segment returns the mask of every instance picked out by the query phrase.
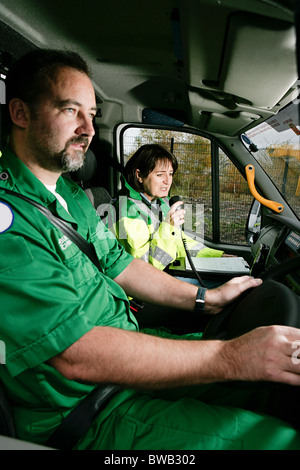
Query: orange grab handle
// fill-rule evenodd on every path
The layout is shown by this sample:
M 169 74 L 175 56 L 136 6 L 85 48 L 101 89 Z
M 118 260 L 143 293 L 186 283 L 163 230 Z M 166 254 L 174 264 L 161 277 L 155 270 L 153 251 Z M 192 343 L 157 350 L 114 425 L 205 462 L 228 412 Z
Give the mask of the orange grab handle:
M 268 200 L 259 195 L 255 187 L 254 181 L 255 177 L 255 170 L 253 165 L 250 164 L 245 167 L 247 180 L 249 188 L 254 198 L 259 202 L 265 206 L 278 213 L 282 212 L 284 207 L 283 206 L 283 205 L 270 200 Z

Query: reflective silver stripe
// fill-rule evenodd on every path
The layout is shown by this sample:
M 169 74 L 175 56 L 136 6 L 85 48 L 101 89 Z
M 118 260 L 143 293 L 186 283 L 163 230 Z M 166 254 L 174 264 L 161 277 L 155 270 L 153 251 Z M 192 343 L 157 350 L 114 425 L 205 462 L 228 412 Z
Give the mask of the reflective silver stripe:
M 197 244 L 192 246 L 192 250 L 195 251 L 199 252 L 201 250 L 206 247 L 205 246 L 205 245 L 199 242 Z
M 147 251 L 144 255 L 139 258 L 147 262 L 148 264 L 149 262 L 149 251 Z
M 169 264 L 173 261 L 173 259 L 167 252 L 160 248 L 161 247 L 156 246 L 153 251 L 151 247 L 150 250 L 150 256 L 156 260 L 156 261 L 160 262 L 163 266 L 167 266 Z

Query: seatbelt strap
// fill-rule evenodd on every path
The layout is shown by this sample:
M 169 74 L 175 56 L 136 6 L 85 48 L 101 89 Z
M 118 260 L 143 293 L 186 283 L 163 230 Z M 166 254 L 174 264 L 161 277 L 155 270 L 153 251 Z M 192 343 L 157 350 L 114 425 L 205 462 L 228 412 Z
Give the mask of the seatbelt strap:
M 109 399 L 113 397 L 117 393 L 122 390 L 121 387 L 113 385 L 104 385 L 96 388 L 81 401 L 77 407 L 73 409 L 70 413 L 61 423 L 50 437 L 45 444 L 46 446 L 63 450 L 71 450 L 82 436 L 86 433 L 91 426 L 94 419 L 106 405 Z
M 13 195 L 22 199 L 30 203 L 38 209 L 41 213 L 47 217 L 49 221 L 64 233 L 73 243 L 77 245 L 80 250 L 84 252 L 99 270 L 102 271 L 100 264 L 95 252 L 94 246 L 86 241 L 75 229 L 62 219 L 56 216 L 47 208 L 41 204 L 21 194 L 11 190 L 5 188 L 1 188 L 7 193 Z

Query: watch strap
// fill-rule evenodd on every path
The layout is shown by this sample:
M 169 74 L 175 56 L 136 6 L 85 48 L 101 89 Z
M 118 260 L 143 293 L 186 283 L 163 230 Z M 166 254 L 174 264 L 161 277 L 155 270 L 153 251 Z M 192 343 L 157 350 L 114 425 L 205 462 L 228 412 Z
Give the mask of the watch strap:
M 205 294 L 207 289 L 204 287 L 199 287 L 198 290 L 196 298 L 194 311 L 197 312 L 203 312 L 205 308 Z

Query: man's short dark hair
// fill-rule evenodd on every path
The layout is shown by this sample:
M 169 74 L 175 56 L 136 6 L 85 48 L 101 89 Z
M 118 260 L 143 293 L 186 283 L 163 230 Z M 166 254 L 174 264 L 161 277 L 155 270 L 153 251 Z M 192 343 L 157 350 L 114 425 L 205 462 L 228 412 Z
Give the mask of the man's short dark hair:
M 68 51 L 45 49 L 39 49 L 28 53 L 14 63 L 7 74 L 6 85 L 6 99 L 7 105 L 13 97 L 21 99 L 29 105 L 33 105 L 37 103 L 39 96 L 46 92 L 49 87 L 50 81 L 55 81 L 58 70 L 62 67 L 69 67 L 77 70 L 90 76 L 90 72 L 86 63 L 78 54 L 72 51 Z

